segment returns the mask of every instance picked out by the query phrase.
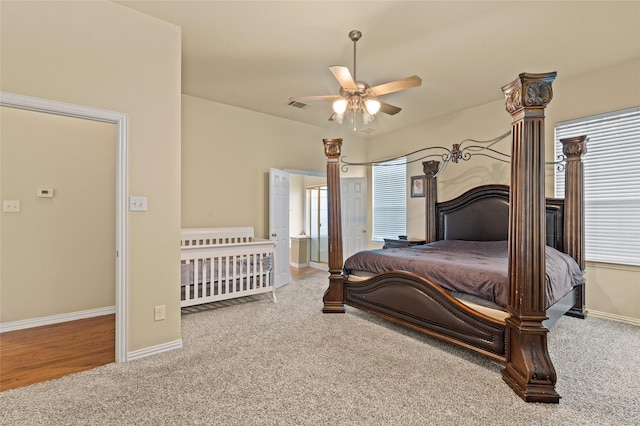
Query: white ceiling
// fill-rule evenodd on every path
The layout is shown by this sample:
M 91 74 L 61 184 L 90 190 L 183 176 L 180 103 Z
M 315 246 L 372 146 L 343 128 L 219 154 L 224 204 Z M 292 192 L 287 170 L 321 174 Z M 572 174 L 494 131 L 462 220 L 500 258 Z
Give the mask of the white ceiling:
M 182 93 L 317 126 L 335 127 L 339 124 L 327 121 L 332 112 L 329 101 L 312 102 L 308 109 L 298 109 L 287 105 L 291 96 L 337 94 L 339 86 L 328 68 L 333 65 L 347 66 L 353 71 L 353 44 L 348 37 L 349 30 L 359 29 L 364 35 L 357 45 L 357 78 L 373 86 L 415 74 L 423 79 L 423 86 L 383 96 L 381 100 L 403 108 L 395 117 L 379 114 L 370 127 L 381 133 L 502 98 L 500 87 L 511 81 L 520 73 L 558 71 L 558 80 L 640 57 L 640 1 L 260 1 L 116 1 L 125 6 L 182 27 Z

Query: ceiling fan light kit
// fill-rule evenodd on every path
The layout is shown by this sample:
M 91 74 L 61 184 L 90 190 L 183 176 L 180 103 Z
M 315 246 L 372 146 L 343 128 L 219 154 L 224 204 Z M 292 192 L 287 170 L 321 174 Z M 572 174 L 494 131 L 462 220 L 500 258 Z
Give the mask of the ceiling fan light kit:
M 373 115 L 377 113 L 380 109 L 380 102 L 374 99 L 369 99 L 365 101 L 366 107 L 368 112 Z
M 365 82 L 356 80 L 356 44 L 363 34 L 357 30 L 351 30 L 348 35 L 353 43 L 353 74 L 345 66 L 331 66 L 330 70 L 340 85 L 339 95 L 333 95 L 298 97 L 292 97 L 289 101 L 316 100 L 333 100 L 333 112 L 329 120 L 342 124 L 345 114 L 350 113 L 350 121 L 356 131 L 356 115 L 360 115 L 364 125 L 371 123 L 375 118 L 376 114 L 380 111 L 389 115 L 394 115 L 400 112 L 401 108 L 379 101 L 377 97 L 390 93 L 396 92 L 420 86 L 422 82 L 421 78 L 416 75 L 402 79 L 371 87 Z
M 338 99 L 333 104 L 334 116 L 333 114 L 331 120 L 339 123 L 343 122 L 345 112 L 348 110 L 352 112 L 359 112 L 362 114 L 363 124 L 368 124 L 373 120 L 375 115 L 380 109 L 380 102 L 374 99 L 367 99 L 363 101 L 361 97 L 353 96 L 346 99 Z
M 333 104 L 333 109 L 336 114 L 342 114 L 346 111 L 348 104 L 347 106 L 348 103 L 346 99 L 337 99 Z

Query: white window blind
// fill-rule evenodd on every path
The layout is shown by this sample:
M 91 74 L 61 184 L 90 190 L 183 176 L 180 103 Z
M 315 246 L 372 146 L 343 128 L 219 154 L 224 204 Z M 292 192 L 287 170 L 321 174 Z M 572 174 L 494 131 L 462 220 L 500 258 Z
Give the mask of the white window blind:
M 585 233 L 585 260 L 630 265 L 640 265 L 640 107 L 557 123 L 555 130 L 555 155 L 562 155 L 562 145 L 559 140 L 568 137 L 588 135 L 587 153 L 583 155 L 584 167 Z M 557 197 L 564 197 L 564 172 L 555 171 L 555 189 Z
M 396 238 L 400 235 L 406 235 L 406 196 L 407 190 L 406 159 L 404 157 L 374 165 L 372 169 L 373 191 L 372 210 L 372 241 L 382 242 L 384 238 Z

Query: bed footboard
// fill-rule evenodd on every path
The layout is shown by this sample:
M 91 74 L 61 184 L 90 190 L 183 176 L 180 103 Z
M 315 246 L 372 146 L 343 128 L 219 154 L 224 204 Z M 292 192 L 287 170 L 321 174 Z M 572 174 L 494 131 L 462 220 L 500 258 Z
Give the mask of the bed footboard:
M 500 361 L 505 362 L 505 326 L 503 322 L 491 318 L 471 309 L 451 296 L 440 287 L 417 275 L 401 271 L 390 271 L 375 276 L 365 281 L 351 282 L 345 279 L 344 284 L 346 304 L 424 333 L 481 353 Z

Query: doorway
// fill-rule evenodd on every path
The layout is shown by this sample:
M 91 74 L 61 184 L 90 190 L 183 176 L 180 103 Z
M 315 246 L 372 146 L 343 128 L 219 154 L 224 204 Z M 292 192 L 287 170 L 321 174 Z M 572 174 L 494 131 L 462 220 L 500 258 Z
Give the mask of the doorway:
M 290 171 L 290 200 L 291 198 L 289 221 L 291 230 L 310 237 L 310 265 L 315 268 L 328 270 L 328 196 L 326 175 L 309 172 Z M 367 179 L 363 177 L 341 177 L 341 185 L 343 253 L 345 259 L 354 253 L 368 248 L 367 217 Z
M 111 238 L 112 243 L 110 256 L 112 260 L 112 282 L 111 293 L 115 293 L 114 304 L 110 309 L 115 312 L 115 362 L 127 361 L 127 327 L 128 323 L 127 306 L 127 262 L 128 256 L 127 245 L 127 170 L 128 122 L 126 114 L 20 95 L 3 92 L 0 95 L 0 106 L 41 113 L 114 125 L 115 144 L 114 149 L 114 165 L 115 171 L 112 204 L 114 226 Z M 42 326 L 68 320 L 59 318 L 64 315 L 45 315 L 33 321 L 8 321 L 9 326 L 17 324 L 18 328 L 7 327 L 3 323 L 2 332 L 28 327 Z M 39 198 L 35 201 L 47 206 L 55 200 L 55 188 L 50 186 L 45 182 L 40 182 L 28 197 Z M 90 215 L 92 205 L 89 203 L 76 206 Z M 5 194 L 3 185 L 3 201 L 17 201 L 13 195 Z M 3 212 L 3 219 L 0 223 L 0 227 L 5 226 L 2 233 L 4 239 L 6 226 L 5 214 L 17 214 Z M 3 264 L 2 272 L 4 276 L 5 269 Z M 40 155 L 37 151 L 32 155 Z M 96 240 L 93 244 L 100 244 Z
M 328 264 L 328 228 L 327 205 L 327 189 L 326 185 L 311 186 L 306 188 L 306 203 L 307 207 L 306 222 L 306 231 L 310 238 L 310 261 L 314 263 L 323 264 Z
M 290 242 L 287 247 L 291 246 L 291 240 L 298 239 L 299 244 L 307 244 L 299 241 L 306 241 L 310 243 L 309 216 L 309 207 L 308 188 L 326 187 L 326 174 L 311 171 L 295 170 L 288 169 L 290 188 L 289 194 L 290 202 L 289 216 Z M 298 258 L 298 254 L 290 253 L 289 260 L 291 266 L 297 268 L 302 264 L 321 269 L 327 270 L 327 260 L 322 263 L 318 263 L 311 258 L 311 248 L 303 250 L 306 258 L 304 261 Z

